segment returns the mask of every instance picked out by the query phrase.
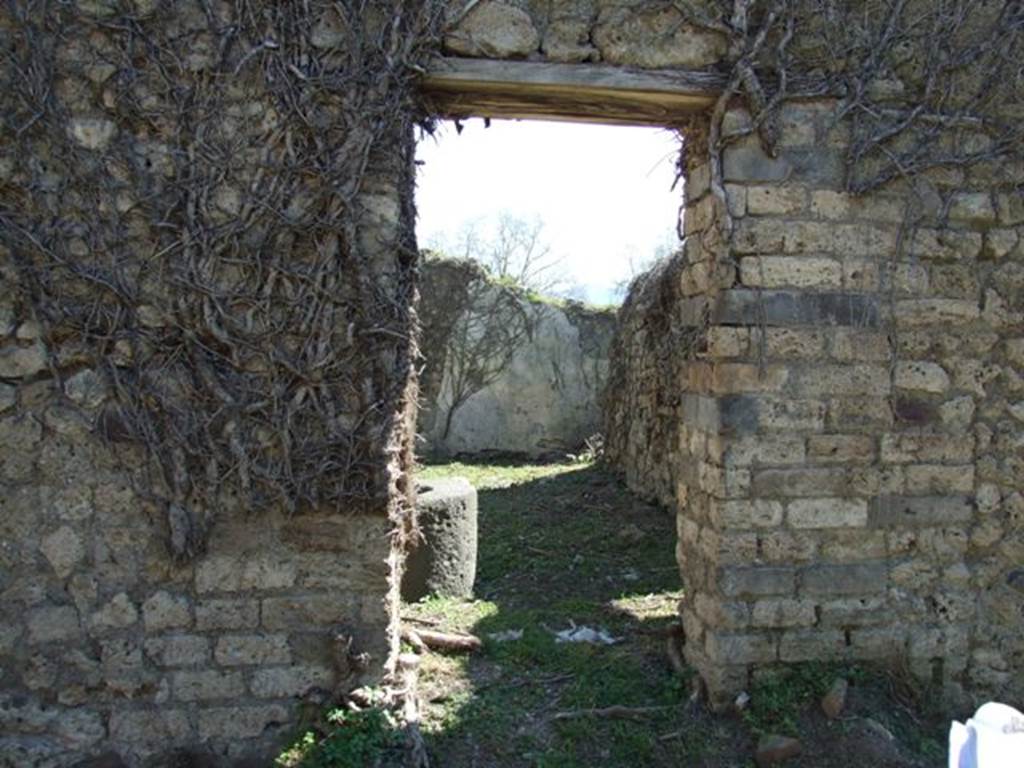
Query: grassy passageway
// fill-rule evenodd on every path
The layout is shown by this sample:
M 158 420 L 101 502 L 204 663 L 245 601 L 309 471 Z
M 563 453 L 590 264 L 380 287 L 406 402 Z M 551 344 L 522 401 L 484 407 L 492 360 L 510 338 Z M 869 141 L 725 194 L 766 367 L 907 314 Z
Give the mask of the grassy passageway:
M 676 522 L 667 511 L 636 499 L 611 473 L 593 463 L 528 464 L 500 462 L 427 465 L 417 473 L 421 481 L 452 475 L 466 476 L 479 491 L 479 550 L 475 600 L 432 598 L 402 607 L 406 624 L 451 632 L 469 632 L 482 638 L 483 648 L 474 654 L 426 653 L 421 660 L 419 682 L 423 733 L 433 766 L 440 768 L 692 768 L 751 767 L 759 736 L 768 732 L 800 737 L 804 753 L 783 763 L 788 768 L 923 768 L 943 764 L 946 718 L 929 711 L 927 693 L 897 676 L 848 665 L 812 664 L 761 678 L 752 686 L 750 707 L 742 713 L 712 714 L 702 707 L 686 706 L 691 680 L 672 671 L 665 652 L 665 631 L 677 622 L 677 604 L 682 595 L 674 554 Z M 401 741 L 392 722 L 369 713 L 355 717 L 338 709 L 316 733 L 309 733 L 278 765 L 329 768 L 402 765 Z M 849 702 L 839 720 L 826 720 L 817 702 L 839 674 L 851 681 Z M 610 645 L 557 642 L 555 633 L 575 626 L 603 631 L 617 641 Z M 557 718 L 558 713 L 614 706 L 645 709 L 636 720 L 600 717 Z
M 442 765 L 548 766 L 670 764 L 679 747 L 650 737 L 672 731 L 685 682 L 670 673 L 664 654 L 663 630 L 675 620 L 680 581 L 674 560 L 675 522 L 665 511 L 636 500 L 612 477 L 591 464 L 519 465 L 452 465 L 424 467 L 421 479 L 454 474 L 467 476 L 478 489 L 480 516 L 478 571 L 475 601 L 435 599 L 406 607 L 404 615 L 446 628 L 470 631 L 484 639 L 483 652 L 473 656 L 428 655 L 421 670 L 421 693 L 425 699 L 424 730 Z M 553 722 L 556 712 L 616 705 L 642 707 L 665 706 L 640 722 L 586 718 Z M 619 641 L 612 645 L 556 642 L 555 633 L 575 625 L 602 630 Z M 501 639 L 521 631 L 521 639 Z

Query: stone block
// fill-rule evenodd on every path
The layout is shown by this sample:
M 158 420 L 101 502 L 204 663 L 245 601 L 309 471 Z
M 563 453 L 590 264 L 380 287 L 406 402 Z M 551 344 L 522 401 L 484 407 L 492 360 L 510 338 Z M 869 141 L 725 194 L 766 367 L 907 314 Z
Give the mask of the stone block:
M 213 708 L 203 709 L 198 719 L 200 737 L 201 741 L 244 739 L 250 739 L 262 736 L 270 729 L 287 727 L 293 719 L 288 709 L 280 705 Z
M 883 462 L 890 463 L 937 463 L 941 462 L 964 463 L 972 461 L 974 457 L 975 442 L 973 435 L 894 433 L 882 434 L 880 455 Z
M 143 621 L 147 632 L 155 632 L 170 629 L 177 629 L 190 627 L 192 620 L 189 599 L 183 595 L 177 595 L 161 590 L 150 596 L 142 605 Z
M 762 558 L 765 562 L 773 564 L 788 564 L 810 562 L 817 554 L 818 548 L 817 537 L 803 532 L 785 531 L 768 531 L 761 535 L 760 540 L 761 545 L 760 549 Z
M 316 689 L 332 691 L 335 683 L 335 674 L 330 668 L 317 666 L 294 666 L 278 668 L 259 668 L 253 673 L 251 688 L 254 695 L 260 698 L 284 698 L 301 697 Z
M 285 664 L 291 662 L 291 653 L 286 635 L 230 635 L 220 637 L 216 642 L 215 657 L 218 664 L 225 666 L 256 665 Z
M 804 187 L 792 187 L 773 185 L 769 186 L 746 186 L 747 211 L 753 215 L 773 215 L 794 214 L 803 211 L 806 205 L 807 191 Z
M 731 567 L 718 569 L 718 586 L 724 596 L 729 597 L 754 598 L 773 595 L 792 596 L 795 589 L 796 570 L 792 568 L 768 566 L 750 566 L 748 567 Z
M 262 591 L 287 588 L 294 585 L 296 577 L 296 567 L 293 561 L 274 555 L 210 555 L 196 564 L 195 589 L 202 594 L 217 592 Z
M 753 494 L 760 496 L 775 496 L 788 497 L 842 495 L 847 489 L 849 484 L 846 471 L 841 468 L 817 467 L 815 468 L 769 469 L 756 471 L 753 477 Z
M 825 498 L 801 499 L 790 502 L 787 506 L 787 520 L 790 526 L 801 529 L 830 528 L 861 528 L 867 526 L 868 516 L 867 502 L 860 499 Z
M 878 325 L 880 320 L 879 297 L 869 295 L 837 292 L 804 293 L 793 291 L 732 289 L 721 293 L 712 312 L 712 322 L 735 325 L 762 326 L 791 326 L 800 325 L 825 326 L 829 325 L 871 327 Z M 979 312 L 975 306 L 975 318 Z
M 803 569 L 800 574 L 801 594 L 832 596 L 859 595 L 870 596 L 882 594 L 886 588 L 888 577 L 888 566 L 883 562 L 834 565 L 816 565 Z
M 891 427 L 893 423 L 893 413 L 887 398 L 880 396 L 871 397 L 843 397 L 829 400 L 826 424 L 828 429 L 838 431 L 851 431 L 857 429 L 873 432 Z
M 866 530 L 861 527 L 831 529 L 820 543 L 819 552 L 823 560 L 834 563 L 859 562 L 865 560 L 880 559 L 886 557 L 888 553 L 885 531 L 876 531 Z
M 825 396 L 847 395 L 851 396 L 888 395 L 891 390 L 891 378 L 889 368 L 881 365 L 864 363 L 857 365 L 838 365 L 826 364 L 810 365 L 791 374 L 792 389 L 797 395 Z
M 904 652 L 908 630 L 900 626 L 889 626 L 854 629 L 850 630 L 850 646 L 848 652 L 850 658 L 863 660 L 894 659 L 901 657 Z
M 45 370 L 47 366 L 46 348 L 41 342 L 37 341 L 28 346 L 9 345 L 0 349 L 0 378 L 27 378 L 35 375 Z
M 444 44 L 448 51 L 460 55 L 498 59 L 513 58 L 524 58 L 538 49 L 540 42 L 540 37 L 528 13 L 507 3 L 494 1 L 482 4 L 471 10 L 455 29 L 445 37 Z
M 819 661 L 837 658 L 841 656 L 846 649 L 844 632 L 834 630 L 810 629 L 797 629 L 783 632 L 779 642 L 779 660 L 785 662 Z
M 931 261 L 951 261 L 975 259 L 980 254 L 983 244 L 983 236 L 979 233 L 945 229 L 918 228 L 914 233 L 913 238 L 909 246 L 909 255 Z
M 789 373 L 784 365 L 761 365 L 745 363 L 713 363 L 710 386 L 712 392 L 726 394 L 749 392 L 777 392 L 785 386 Z
M 831 335 L 831 356 L 838 360 L 845 361 L 888 362 L 892 356 L 892 350 L 887 332 L 863 331 L 856 329 L 840 328 L 834 330 Z
M 805 459 L 805 441 L 801 438 L 793 437 L 747 436 L 731 440 L 726 444 L 723 458 L 726 465 L 730 467 L 768 466 L 775 465 L 789 465 L 802 463 Z
M 847 627 L 866 626 L 891 623 L 893 615 L 892 610 L 884 597 L 855 597 L 821 601 L 819 624 L 824 627 Z
M 899 224 L 904 220 L 904 204 L 899 200 L 881 197 L 877 195 L 863 196 L 830 190 L 811 190 L 810 210 L 813 215 L 832 221 L 843 221 L 852 219 L 871 220 L 884 223 Z
M 946 392 L 950 385 L 950 377 L 940 364 L 928 361 L 917 360 L 913 361 L 900 361 L 896 363 L 894 375 L 894 384 L 896 388 L 938 394 Z
M 763 351 L 770 358 L 799 359 L 815 358 L 823 354 L 827 335 L 826 331 L 817 329 L 774 327 L 765 327 L 760 333 L 753 336 L 752 341 L 757 354 L 761 353 L 761 337 L 763 333 Z
M 755 499 L 753 500 L 736 500 L 713 503 L 711 508 L 712 512 L 712 524 L 720 528 L 735 528 L 742 529 L 775 527 L 781 524 L 783 517 L 783 508 L 780 502 L 767 500 Z
M 974 489 L 975 469 L 974 465 L 961 465 L 957 466 L 934 464 L 924 464 L 922 465 L 908 465 L 905 470 L 906 482 L 906 492 L 911 495 L 948 494 L 969 493 Z
M 777 182 L 786 180 L 792 172 L 792 165 L 782 157 L 771 158 L 756 144 L 740 143 L 726 148 L 723 154 L 723 176 L 726 181 L 737 182 Z
M 712 631 L 707 631 L 705 639 L 705 652 L 710 659 L 714 661 L 736 664 L 766 663 L 774 661 L 779 657 L 775 639 L 767 634 L 725 634 Z
M 172 688 L 176 700 L 188 702 L 233 698 L 245 695 L 245 684 L 241 672 L 212 670 L 189 671 L 177 671 L 172 678 Z
M 812 435 L 808 437 L 807 450 L 808 461 L 819 463 L 837 463 L 847 465 L 869 463 L 874 460 L 876 453 L 874 437 L 867 435 Z
M 742 284 L 747 286 L 769 288 L 841 288 L 843 283 L 843 272 L 840 262 L 830 258 L 802 256 L 748 256 L 740 259 L 740 279 Z
M 757 403 L 758 417 L 758 427 L 766 431 L 817 431 L 823 429 L 825 421 L 826 405 L 824 401 L 812 399 L 797 399 L 785 396 L 777 398 L 759 398 Z
M 200 630 L 244 629 L 255 628 L 259 625 L 259 602 L 255 599 L 209 599 L 199 601 L 196 605 L 196 627 Z
M 262 601 L 262 625 L 269 630 L 288 630 L 309 626 L 328 626 L 351 620 L 358 609 L 355 599 L 344 593 L 333 593 L 328 594 L 267 598 Z
M 71 527 L 64 525 L 44 537 L 40 545 L 40 550 L 50 564 L 58 578 L 63 579 L 67 578 L 83 560 L 85 556 L 85 548 L 80 536 Z
M 930 299 L 912 299 L 898 300 L 895 304 L 895 319 L 899 325 L 914 327 L 921 326 L 956 326 L 979 319 L 981 311 L 977 301 L 939 298 Z
M 116 595 L 100 609 L 92 614 L 90 621 L 91 629 L 100 631 L 122 629 L 133 625 L 139 618 L 138 611 L 134 603 L 126 593 L 122 592 Z
M 1001 194 L 997 196 L 996 201 L 998 212 L 999 222 L 1004 226 L 1016 226 L 1024 223 L 1024 195 L 1020 191 L 1011 193 Z
M 816 622 L 815 602 L 808 600 L 785 598 L 780 599 L 768 598 L 762 598 L 753 603 L 751 619 L 751 624 L 756 627 L 767 628 L 810 626 Z
M 78 611 L 73 606 L 47 606 L 29 610 L 27 617 L 28 640 L 32 643 L 64 642 L 76 639 L 81 635 L 81 629 Z
M 722 34 L 690 25 L 678 10 L 670 7 L 631 8 L 610 4 L 600 16 L 591 36 L 601 55 L 602 61 L 612 64 L 645 68 L 679 68 L 702 69 L 718 62 L 726 54 L 726 39 Z
M 953 195 L 950 204 L 948 211 L 949 220 L 956 223 L 978 226 L 987 226 L 995 223 L 996 213 L 990 193 L 976 192 L 962 192 Z
M 195 738 L 189 719 L 187 711 L 163 707 L 154 710 L 138 709 L 116 709 L 110 714 L 109 729 L 111 742 L 124 746 L 130 753 L 146 754 L 162 750 L 168 751 L 178 746 L 190 745 Z
M 162 637 L 148 638 L 144 644 L 145 653 L 159 666 L 166 667 L 198 667 L 206 665 L 210 659 L 209 638 L 197 635 L 171 635 Z

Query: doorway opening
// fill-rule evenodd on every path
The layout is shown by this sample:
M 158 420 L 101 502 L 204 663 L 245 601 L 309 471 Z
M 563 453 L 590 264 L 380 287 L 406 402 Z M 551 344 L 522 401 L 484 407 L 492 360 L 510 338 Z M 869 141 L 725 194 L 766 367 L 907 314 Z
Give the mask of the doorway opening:
M 646 707 L 677 702 L 684 679 L 665 673 L 665 647 L 679 621 L 680 578 L 674 556 L 675 512 L 638 499 L 602 462 L 603 390 L 608 377 L 618 311 L 633 278 L 677 250 L 682 193 L 677 172 L 679 135 L 666 129 L 471 119 L 443 124 L 438 136 L 421 140 L 417 191 L 418 237 L 423 253 L 420 306 L 422 369 L 417 481 L 427 500 L 460 475 L 476 488 L 477 544 L 473 592 L 450 574 L 457 566 L 447 561 L 442 578 L 407 589 L 402 614 L 408 628 L 473 634 L 484 642 L 481 652 L 468 656 L 426 655 L 420 671 L 423 733 L 442 765 L 538 764 L 543 760 L 576 761 L 589 754 L 580 744 L 583 722 L 552 726 L 551 714 L 612 706 Z M 594 746 L 592 758 L 617 764 L 670 764 L 679 749 L 611 727 Z M 455 502 L 442 509 L 443 523 L 424 521 L 429 534 L 454 530 Z M 666 707 L 663 724 L 667 730 L 674 714 Z

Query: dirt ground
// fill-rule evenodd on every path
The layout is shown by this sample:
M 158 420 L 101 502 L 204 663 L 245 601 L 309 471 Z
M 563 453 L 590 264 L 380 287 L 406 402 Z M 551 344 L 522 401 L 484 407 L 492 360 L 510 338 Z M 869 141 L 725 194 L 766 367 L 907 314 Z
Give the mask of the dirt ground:
M 475 600 L 430 599 L 403 609 L 409 624 L 472 632 L 484 640 L 483 650 L 471 655 L 427 654 L 421 669 L 424 730 L 433 765 L 454 768 L 625 766 L 751 766 L 759 736 L 771 732 L 799 737 L 804 751 L 784 765 L 859 768 L 944 765 L 945 713 L 926 712 L 921 691 L 884 671 L 832 665 L 806 665 L 787 675 L 758 682 L 746 712 L 715 715 L 688 701 L 693 681 L 672 671 L 665 652 L 665 633 L 676 621 L 676 604 L 682 596 L 674 557 L 675 525 L 667 511 L 637 500 L 612 476 L 593 463 L 536 465 L 495 463 L 424 466 L 421 478 L 464 474 L 478 487 L 480 548 Z M 840 674 L 851 682 L 847 706 L 839 719 L 827 720 L 819 709 L 820 695 Z M 615 639 L 612 644 L 557 643 L 556 633 L 574 627 L 590 627 Z M 614 706 L 644 708 L 634 719 L 584 716 L 564 718 L 566 712 Z

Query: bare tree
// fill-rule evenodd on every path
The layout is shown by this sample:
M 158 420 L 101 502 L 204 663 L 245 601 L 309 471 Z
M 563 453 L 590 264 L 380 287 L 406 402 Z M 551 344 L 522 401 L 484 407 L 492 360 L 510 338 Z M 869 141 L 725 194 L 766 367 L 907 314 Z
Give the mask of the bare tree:
M 506 210 L 496 215 L 493 228 L 489 228 L 485 219 L 480 217 L 466 221 L 454 236 L 436 235 L 430 239 L 431 246 L 451 256 L 472 259 L 482 264 L 496 280 L 516 285 L 538 293 L 569 296 L 579 292 L 579 286 L 570 279 L 564 268 L 564 257 L 553 254 L 551 245 L 544 237 L 544 221 L 538 216 L 527 218 L 517 216 Z
M 448 438 L 456 411 L 471 397 L 497 380 L 507 368 L 516 352 L 532 336 L 535 319 L 529 305 L 515 288 L 495 283 L 485 279 L 477 279 L 470 285 L 467 306 L 454 324 L 446 347 L 445 364 L 449 385 L 443 434 L 443 440 Z

